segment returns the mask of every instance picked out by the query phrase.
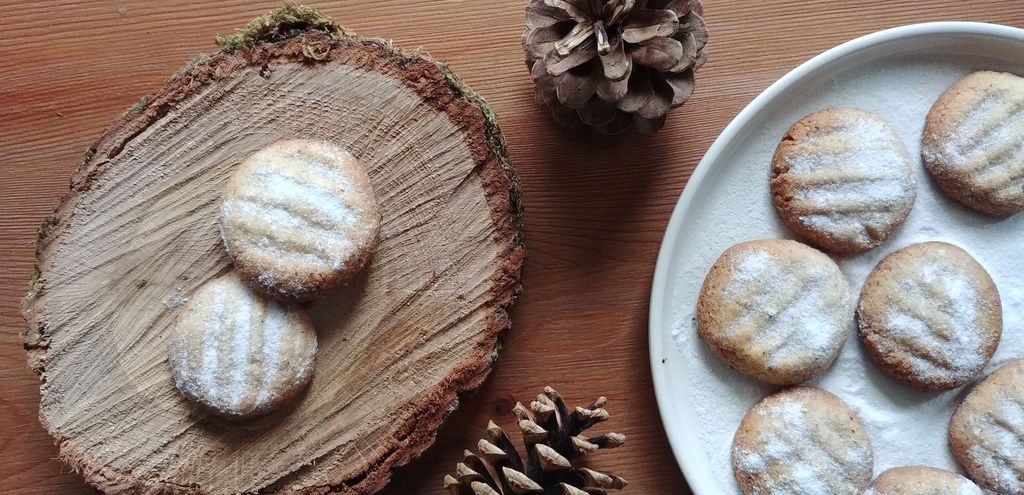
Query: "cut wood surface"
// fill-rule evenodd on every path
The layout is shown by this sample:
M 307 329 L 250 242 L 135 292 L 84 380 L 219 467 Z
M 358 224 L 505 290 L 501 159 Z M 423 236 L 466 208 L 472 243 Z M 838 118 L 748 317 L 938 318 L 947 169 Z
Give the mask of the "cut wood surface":
M 309 29 L 289 39 L 202 56 L 179 71 L 160 92 L 145 98 L 109 127 L 72 175 L 70 192 L 41 228 L 37 242 L 38 265 L 22 308 L 29 325 L 24 338 L 30 364 L 42 377 L 40 420 L 58 442 L 61 458 L 103 492 L 223 495 L 254 492 L 323 493 L 333 490 L 373 494 L 388 482 L 391 467 L 407 463 L 433 442 L 438 428 L 458 403 L 458 394 L 474 390 L 489 373 L 501 332 L 509 327 L 507 311 L 518 291 L 523 255 L 518 187 L 489 109 L 446 69 L 424 56 L 403 54 L 386 42 Z M 296 405 L 253 422 L 221 422 L 193 406 L 175 389 L 167 361 L 167 340 L 183 299 L 231 267 L 221 239 L 218 214 L 227 180 L 245 157 L 284 138 L 317 139 L 345 146 L 367 166 L 383 217 L 379 245 L 366 271 L 354 282 L 307 305 L 320 340 L 312 383 Z
M 422 47 L 446 62 L 494 107 L 523 185 L 527 220 L 525 232 L 530 251 L 523 278 L 524 292 L 510 315 L 514 324 L 492 376 L 452 414 L 427 454 L 395 472 L 385 494 L 440 493 L 441 478 L 484 433 L 489 418 L 512 430 L 511 406 L 551 384 L 575 404 L 605 394 L 614 413 L 610 427 L 629 436 L 625 446 L 594 457 L 593 465 L 629 479 L 631 493 L 684 493 L 684 481 L 667 445 L 658 415 L 647 362 L 647 303 L 657 250 L 673 205 L 697 161 L 733 116 L 770 83 L 806 59 L 841 42 L 886 27 L 931 20 L 974 20 L 1024 26 L 1024 12 L 1019 1 L 826 1 L 704 2 L 710 33 L 710 60 L 697 74 L 697 91 L 687 104 L 670 114 L 665 130 L 652 137 L 595 138 L 583 132 L 559 130 L 533 101 L 533 87 L 519 48 L 525 2 L 491 2 L 391 0 L 375 2 L 325 1 L 314 5 L 357 33 L 393 39 L 398 47 Z M 186 61 L 213 48 L 211 33 L 226 33 L 279 3 L 230 0 L 206 4 L 172 1 L 3 2 L 0 31 L 0 384 L 0 494 L 85 494 L 94 490 L 60 460 L 58 451 L 38 420 L 40 381 L 26 365 L 20 334 L 26 326 L 19 309 L 34 262 L 36 229 L 68 190 L 68 180 L 83 152 L 118 115 L 144 95 L 159 91 L 168 77 Z M 147 287 L 130 289 L 131 294 L 155 294 L 158 272 L 149 267 L 131 280 L 147 280 Z M 145 406 L 144 400 L 160 396 L 143 388 L 118 407 Z M 86 315 L 103 305 L 141 302 L 94 296 Z M 136 342 L 147 353 L 163 352 L 161 341 Z M 370 457 L 386 448 L 375 444 L 355 451 L 353 455 Z M 239 468 L 263 461 L 235 451 Z M 101 351 L 115 357 L 131 342 L 123 341 Z M 205 146 L 201 139 L 176 153 L 186 156 Z M 383 414 L 398 414 L 384 398 L 375 404 Z M 95 249 L 84 263 L 94 264 L 108 254 Z M 302 404 L 324 401 L 311 390 Z M 153 234 L 135 229 L 135 244 Z M 222 152 L 241 156 L 245 150 L 230 147 Z M 142 362 L 132 372 L 149 377 Z M 125 428 L 112 418 L 103 428 Z M 399 359 L 373 353 L 364 359 Z M 129 146 L 116 159 L 130 161 Z M 209 132 L 228 132 L 218 122 Z M 244 441 L 258 442 L 261 429 Z M 165 301 L 157 297 L 148 304 L 161 307 Z M 225 179 L 214 173 L 206 176 L 212 182 Z M 153 416 L 154 425 L 172 424 Z M 376 258 L 370 272 L 383 268 Z M 270 77 L 289 78 L 288 70 Z M 170 214 L 150 207 L 148 213 Z

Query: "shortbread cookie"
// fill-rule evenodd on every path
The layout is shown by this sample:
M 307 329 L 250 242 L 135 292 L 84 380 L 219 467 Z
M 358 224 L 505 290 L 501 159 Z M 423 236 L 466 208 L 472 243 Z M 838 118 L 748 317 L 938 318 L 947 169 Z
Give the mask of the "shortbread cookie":
M 361 163 L 343 148 L 324 142 L 301 140 L 288 140 L 275 142 L 244 160 L 227 185 L 220 217 L 223 239 L 236 268 L 253 287 L 277 299 L 294 302 L 310 300 L 351 279 L 368 261 L 377 245 L 381 219 L 368 175 Z
M 979 374 L 996 350 L 1002 333 L 1002 310 L 997 288 L 986 270 L 966 252 L 956 246 L 941 242 L 928 242 L 913 245 L 895 252 L 884 258 L 868 277 L 863 287 L 858 310 L 859 334 L 871 356 L 880 367 L 899 381 L 913 388 L 928 391 L 941 391 L 963 386 Z
M 951 197 L 974 209 L 994 215 L 1006 215 L 1024 211 L 1024 79 L 1012 74 L 988 71 L 974 72 L 959 80 L 943 93 L 933 105 L 927 116 L 922 143 L 922 155 L 925 165 L 941 188 Z
M 812 244 L 832 252 L 849 254 L 866 251 L 881 244 L 906 219 L 916 199 L 916 177 L 909 153 L 895 129 L 878 115 L 859 109 L 839 107 L 820 111 L 804 117 L 789 129 L 776 149 L 772 165 L 771 193 L 774 205 L 785 225 Z
M 912 466 L 889 469 L 876 478 L 864 495 L 984 495 L 980 487 L 968 479 L 958 474 L 936 468 L 920 466 Z
M 849 334 L 853 315 L 853 302 L 847 282 L 837 265 L 825 254 L 795 241 L 777 239 L 745 242 L 728 248 L 711 268 L 705 279 L 697 304 L 698 331 L 714 353 L 734 369 L 771 384 L 788 385 L 800 383 L 825 371 L 837 357 Z
M 278 303 L 250 289 L 237 274 L 233 272 L 209 282 L 194 292 L 180 311 L 168 348 L 168 357 L 175 383 L 183 395 L 221 416 L 238 419 L 261 415 L 279 407 L 297 395 L 309 382 L 312 376 L 317 345 L 317 339 L 311 320 L 301 306 Z
M 835 395 L 818 388 L 796 387 L 769 395 L 754 406 L 744 417 L 736 433 L 732 448 L 732 459 L 735 477 L 745 495 L 860 495 L 871 481 L 873 469 L 873 454 L 867 435 L 855 413 Z
M 973 389 L 956 410 L 950 423 L 949 438 L 953 453 L 969 477 L 983 487 L 1003 495 L 1024 495 L 1024 358 L 1009 362 L 995 371 Z

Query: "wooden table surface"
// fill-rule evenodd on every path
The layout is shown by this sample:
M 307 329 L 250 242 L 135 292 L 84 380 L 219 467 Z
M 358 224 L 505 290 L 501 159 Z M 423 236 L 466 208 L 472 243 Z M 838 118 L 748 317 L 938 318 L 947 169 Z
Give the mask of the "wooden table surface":
M 576 403 L 607 395 L 612 418 L 606 427 L 628 434 L 626 446 L 596 455 L 591 464 L 630 479 L 630 493 L 688 493 L 660 423 L 648 365 L 647 320 L 649 290 L 659 244 L 676 199 L 703 153 L 736 113 L 769 84 L 806 59 L 846 40 L 881 29 L 920 21 L 971 20 L 1024 26 L 1024 1 L 867 0 L 858 2 L 706 0 L 705 16 L 710 30 L 710 61 L 697 75 L 697 91 L 688 104 L 671 114 L 667 126 L 658 136 L 597 139 L 583 132 L 562 131 L 534 104 L 531 80 L 523 65 L 520 41 L 525 1 L 463 0 L 349 0 L 313 4 L 357 33 L 393 39 L 402 48 L 421 46 L 448 63 L 495 108 L 524 187 L 528 257 L 523 280 L 525 289 L 512 314 L 513 327 L 494 373 L 476 395 L 464 401 L 426 456 L 397 471 L 386 494 L 441 493 L 441 478 L 484 433 L 488 418 L 514 429 L 509 411 L 515 400 L 527 401 L 548 384 Z M 71 169 L 107 124 L 143 95 L 159 89 L 166 77 L 197 53 L 213 50 L 212 34 L 226 33 L 276 5 L 277 1 L 0 1 L 0 162 L 0 494 L 79 494 L 93 491 L 57 459 L 56 447 L 37 421 L 39 381 L 27 368 L 19 334 L 25 326 L 18 309 L 33 263 L 33 240 L 38 225 L 66 191 Z

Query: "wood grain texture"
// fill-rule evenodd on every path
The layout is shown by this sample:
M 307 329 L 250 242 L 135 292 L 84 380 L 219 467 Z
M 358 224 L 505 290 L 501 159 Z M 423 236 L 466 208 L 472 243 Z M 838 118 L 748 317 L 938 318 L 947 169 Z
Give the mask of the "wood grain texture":
M 479 101 L 429 57 L 401 52 L 383 40 L 310 30 L 291 39 L 244 50 L 213 53 L 175 73 L 165 86 L 112 123 L 72 174 L 71 189 L 37 237 L 38 269 L 22 308 L 30 327 L 24 336 L 30 364 L 42 377 L 40 420 L 58 442 L 60 457 L 98 488 L 109 493 L 223 495 L 276 492 L 320 494 L 335 490 L 353 494 L 376 493 L 387 483 L 392 466 L 405 464 L 433 443 L 437 430 L 463 394 L 476 388 L 490 372 L 499 334 L 510 326 L 507 311 L 518 290 L 523 257 L 518 184 L 507 167 L 503 139 Z M 371 261 L 351 284 L 307 304 L 320 342 L 313 381 L 293 406 L 240 426 L 223 423 L 196 409 L 175 390 L 167 363 L 167 338 L 180 310 L 176 303 L 231 268 L 217 218 L 227 182 L 245 158 L 279 140 L 292 137 L 337 143 L 364 163 L 382 215 L 379 243 Z
M 766 86 L 804 60 L 839 43 L 882 28 L 931 20 L 975 20 L 1023 26 L 1024 11 L 1019 0 L 834 2 L 830 0 L 742 2 L 706 0 L 706 17 L 711 34 L 709 63 L 697 74 L 697 91 L 687 104 L 670 114 L 666 128 L 655 137 L 606 139 L 558 129 L 536 105 L 519 46 L 524 2 L 387 0 L 378 2 L 326 1 L 315 5 L 358 33 L 394 39 L 401 47 L 423 46 L 445 61 L 494 106 L 524 186 L 530 254 L 524 274 L 525 291 L 511 316 L 515 324 L 495 371 L 476 396 L 457 411 L 425 457 L 397 471 L 387 494 L 440 493 L 440 479 L 483 434 L 489 417 L 510 428 L 513 400 L 532 397 L 549 383 L 575 404 L 607 394 L 613 429 L 629 435 L 625 446 L 593 458 L 594 465 L 629 479 L 631 493 L 680 493 L 685 485 L 669 449 L 658 417 L 647 361 L 647 303 L 657 250 L 672 207 L 697 161 L 729 120 Z M 26 366 L 19 333 L 26 327 L 18 309 L 33 264 L 31 243 L 37 226 L 66 191 L 71 170 L 105 126 L 141 96 L 156 90 L 184 61 L 212 48 L 212 32 L 226 33 L 278 3 L 229 0 L 202 5 L 187 1 L 4 2 L 0 30 L 0 384 L 0 494 L 84 494 L 92 491 L 56 459 L 54 444 L 37 422 L 39 380 Z

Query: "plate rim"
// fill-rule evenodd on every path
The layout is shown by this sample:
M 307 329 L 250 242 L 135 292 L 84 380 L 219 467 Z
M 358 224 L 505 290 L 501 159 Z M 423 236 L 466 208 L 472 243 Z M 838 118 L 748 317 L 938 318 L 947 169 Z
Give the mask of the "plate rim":
M 827 66 L 862 51 L 913 38 L 948 35 L 961 36 L 982 36 L 1006 39 L 1024 43 L 1024 29 L 998 24 L 969 21 L 939 21 L 905 25 L 876 31 L 839 44 L 805 61 L 771 84 L 747 104 L 726 126 L 705 153 L 687 180 L 670 216 L 658 253 L 649 302 L 648 329 L 649 358 L 656 401 L 663 428 L 674 457 L 683 474 L 690 489 L 696 495 L 706 495 L 718 490 L 715 486 L 694 485 L 691 479 L 696 478 L 694 458 L 704 452 L 687 453 L 686 448 L 692 446 L 694 442 L 681 427 L 670 421 L 672 409 L 668 385 L 667 367 L 668 357 L 662 340 L 667 329 L 661 325 L 666 304 L 665 292 L 669 285 L 667 279 L 674 246 L 680 241 L 684 220 L 693 201 L 698 187 L 705 179 L 711 168 L 736 137 L 765 107 L 782 93 Z

